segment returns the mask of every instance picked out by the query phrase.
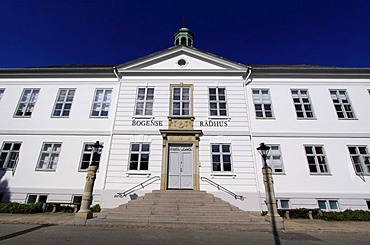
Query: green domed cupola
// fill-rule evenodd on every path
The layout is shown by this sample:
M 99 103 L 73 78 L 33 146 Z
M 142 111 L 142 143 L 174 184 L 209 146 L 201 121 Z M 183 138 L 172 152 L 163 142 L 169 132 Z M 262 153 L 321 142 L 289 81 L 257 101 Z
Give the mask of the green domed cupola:
M 193 33 L 187 28 L 185 27 L 181 27 L 183 28 L 179 29 L 174 36 L 174 45 L 181 45 L 189 47 L 193 47 L 194 37 Z

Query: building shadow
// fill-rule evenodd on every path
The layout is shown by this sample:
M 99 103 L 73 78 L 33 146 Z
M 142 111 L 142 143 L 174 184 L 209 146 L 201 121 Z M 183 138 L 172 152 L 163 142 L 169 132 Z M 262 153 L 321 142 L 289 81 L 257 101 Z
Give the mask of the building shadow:
M 7 181 L 6 176 L 5 178 L 7 170 L 5 169 L 0 169 L 0 202 L 10 202 L 10 192 L 8 184 L 8 179 Z

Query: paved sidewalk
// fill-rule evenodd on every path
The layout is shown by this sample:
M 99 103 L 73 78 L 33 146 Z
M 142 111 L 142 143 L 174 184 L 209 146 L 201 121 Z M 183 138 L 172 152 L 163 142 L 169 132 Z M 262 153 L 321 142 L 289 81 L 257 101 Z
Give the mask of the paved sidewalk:
M 289 220 L 284 220 L 285 226 L 285 232 L 293 233 L 304 232 L 337 232 L 342 233 L 346 232 L 351 233 L 363 233 L 370 234 L 370 222 L 334 221 L 315 220 L 303 219 L 293 219 Z M 68 213 L 49 213 L 27 214 L 8 214 L 0 213 L 0 223 L 5 224 L 40 224 L 63 225 L 73 225 L 74 214 Z

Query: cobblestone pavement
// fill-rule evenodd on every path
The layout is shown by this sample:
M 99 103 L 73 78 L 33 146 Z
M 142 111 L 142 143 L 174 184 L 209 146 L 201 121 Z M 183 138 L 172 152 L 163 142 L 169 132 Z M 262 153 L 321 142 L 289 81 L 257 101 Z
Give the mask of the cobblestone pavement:
M 317 220 L 301 219 L 292 219 L 288 220 L 284 220 L 285 225 L 285 229 L 283 232 L 334 232 L 342 233 L 344 232 L 351 233 L 370 233 L 370 222 L 332 221 Z M 73 225 L 74 214 L 68 213 L 49 213 L 27 214 L 8 214 L 0 213 L 0 223 L 5 224 L 41 224 L 64 225 Z

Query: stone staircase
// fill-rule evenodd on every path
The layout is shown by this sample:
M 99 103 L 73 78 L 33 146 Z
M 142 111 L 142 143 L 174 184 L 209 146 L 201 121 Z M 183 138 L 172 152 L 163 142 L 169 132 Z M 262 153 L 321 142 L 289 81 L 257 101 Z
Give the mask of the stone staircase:
M 227 202 L 204 191 L 170 190 L 164 191 L 154 191 L 113 209 L 106 209 L 99 213 L 98 217 L 87 221 L 87 225 L 131 226 L 138 227 L 182 228 L 189 229 L 206 229 L 229 230 L 251 230 L 266 231 L 271 230 L 271 224 L 255 213 L 243 211 Z

